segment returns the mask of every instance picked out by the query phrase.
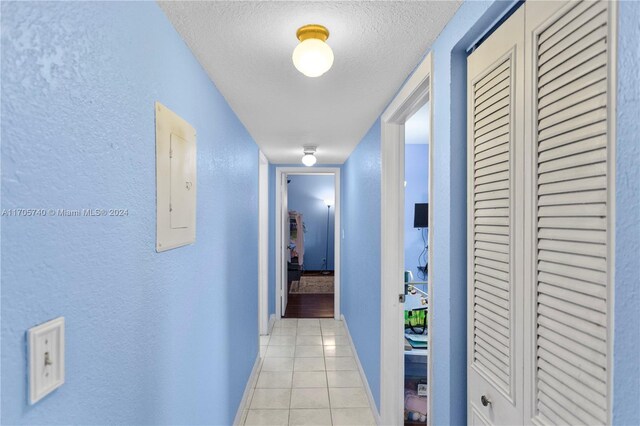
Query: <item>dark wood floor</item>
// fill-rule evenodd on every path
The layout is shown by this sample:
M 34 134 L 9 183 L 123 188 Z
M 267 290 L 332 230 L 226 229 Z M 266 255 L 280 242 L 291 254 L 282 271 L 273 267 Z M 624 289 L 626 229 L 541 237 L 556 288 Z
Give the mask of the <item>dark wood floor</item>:
M 289 294 L 287 306 L 284 318 L 334 318 L 334 294 Z M 314 273 L 305 273 L 305 275 L 314 275 Z

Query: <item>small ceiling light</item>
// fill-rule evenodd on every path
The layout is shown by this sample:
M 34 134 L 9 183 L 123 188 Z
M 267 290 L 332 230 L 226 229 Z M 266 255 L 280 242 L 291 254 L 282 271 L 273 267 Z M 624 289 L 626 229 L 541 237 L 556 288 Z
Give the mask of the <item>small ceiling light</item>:
M 329 207 L 332 205 L 333 205 L 333 199 L 325 199 L 324 201 L 328 208 Z
M 304 155 L 302 158 L 302 162 L 305 166 L 310 167 L 316 164 L 317 160 L 315 156 L 316 148 L 316 147 L 307 146 L 303 148 L 304 150 Z
M 329 36 L 329 32 L 327 28 L 321 25 L 313 24 L 302 26 L 298 29 L 296 35 L 300 42 L 293 52 L 292 59 L 295 66 L 301 73 L 308 77 L 318 77 L 322 75 L 330 69 L 334 60 L 334 56 L 331 48 L 326 42 Z

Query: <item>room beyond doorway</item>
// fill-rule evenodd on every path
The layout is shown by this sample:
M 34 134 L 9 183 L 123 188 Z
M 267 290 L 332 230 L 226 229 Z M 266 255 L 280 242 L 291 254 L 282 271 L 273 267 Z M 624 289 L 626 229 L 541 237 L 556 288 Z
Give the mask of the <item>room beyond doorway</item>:
M 334 294 L 315 294 L 293 293 L 289 292 L 288 302 L 284 318 L 334 318 Z M 328 277 L 334 279 L 334 273 L 332 270 L 329 274 L 323 275 L 319 272 L 303 272 L 302 277 Z
M 339 168 L 325 168 L 319 167 L 309 168 L 277 167 L 276 172 L 276 276 L 276 317 L 301 318 L 340 318 L 339 306 L 340 272 L 340 243 L 339 239 L 340 223 Z
M 333 175 L 286 174 L 286 207 L 283 211 L 287 225 L 284 226 L 284 262 L 286 262 L 286 286 L 284 290 L 287 294 L 283 317 L 294 318 L 329 318 L 334 316 L 334 288 L 335 278 L 334 269 L 335 251 L 334 247 L 335 221 L 335 179 Z

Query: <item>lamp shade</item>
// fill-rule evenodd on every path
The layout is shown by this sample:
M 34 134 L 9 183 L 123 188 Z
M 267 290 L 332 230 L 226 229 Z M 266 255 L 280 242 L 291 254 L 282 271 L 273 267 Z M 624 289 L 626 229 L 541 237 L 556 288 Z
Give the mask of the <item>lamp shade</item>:
M 309 167 L 313 166 L 316 162 L 317 160 L 314 154 L 310 153 L 305 153 L 305 154 L 302 158 L 302 162 L 305 166 Z
M 299 43 L 293 51 L 292 59 L 295 67 L 303 74 L 308 77 L 319 77 L 329 70 L 332 66 L 334 59 L 333 51 L 327 43 L 319 39 L 313 38 L 309 38 Z

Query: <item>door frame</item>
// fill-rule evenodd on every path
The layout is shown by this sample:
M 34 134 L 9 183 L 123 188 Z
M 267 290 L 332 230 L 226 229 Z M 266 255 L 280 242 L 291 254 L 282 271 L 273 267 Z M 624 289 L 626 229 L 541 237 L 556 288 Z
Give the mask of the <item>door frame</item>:
M 405 152 L 404 128 L 405 122 L 427 102 L 431 102 L 429 138 L 429 232 L 428 241 L 429 247 L 433 247 L 434 224 L 433 205 L 433 148 L 434 144 L 432 88 L 432 57 L 430 52 L 406 82 L 382 115 L 381 120 L 381 303 L 381 378 L 380 413 L 383 424 L 402 424 L 404 407 L 404 335 L 402 331 L 404 320 L 404 304 L 397 299 L 404 290 L 404 158 Z M 432 406 L 433 362 L 432 351 L 433 331 L 432 250 L 428 251 L 429 272 L 428 277 L 429 308 L 427 316 L 429 327 L 428 345 L 430 353 L 428 359 L 428 391 L 429 415 L 433 412 Z M 427 415 L 429 425 L 433 416 Z
M 283 175 L 334 175 L 335 206 L 334 217 L 334 319 L 339 320 L 341 315 L 340 308 L 340 277 L 341 265 L 340 261 L 341 255 L 341 204 L 340 181 L 340 167 L 302 167 L 276 167 L 275 198 L 275 207 L 274 211 L 278 212 L 282 204 L 282 195 L 280 189 L 282 185 L 282 181 Z M 276 274 L 275 287 L 275 315 L 277 320 L 284 314 L 281 310 L 281 300 L 282 290 L 286 284 L 286 276 L 283 272 L 284 259 L 280 248 L 284 238 L 284 231 L 281 220 L 276 220 L 275 235 L 275 268 Z
M 269 268 L 268 262 L 269 250 L 269 190 L 269 163 L 263 152 L 259 150 L 259 158 L 258 173 L 259 177 L 258 198 L 258 303 L 259 335 L 268 335 L 268 290 Z

